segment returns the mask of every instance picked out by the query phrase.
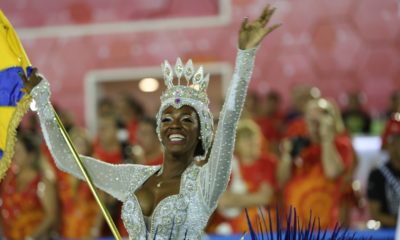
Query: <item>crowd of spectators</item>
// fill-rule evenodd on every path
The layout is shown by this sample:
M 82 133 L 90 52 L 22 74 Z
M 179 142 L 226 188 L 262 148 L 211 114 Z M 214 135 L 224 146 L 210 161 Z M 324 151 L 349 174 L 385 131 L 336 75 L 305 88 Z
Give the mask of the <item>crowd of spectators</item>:
M 335 100 L 324 98 L 315 86 L 297 86 L 291 93 L 291 107 L 283 110 L 281 95 L 273 90 L 262 96 L 255 93 L 249 93 L 242 118 L 238 125 L 234 155 L 232 161 L 232 176 L 227 190 L 222 196 L 207 229 L 208 233 L 226 234 L 241 233 L 247 230 L 246 209 L 250 220 L 255 222 L 261 211 L 268 212 L 273 218 L 277 214 L 286 215 L 291 207 L 296 208 L 299 218 L 308 220 L 310 215 L 318 217 L 321 228 L 333 228 L 337 222 L 347 227 L 352 227 L 352 211 L 366 212 L 364 222 L 372 218 L 382 227 L 395 228 L 400 200 L 400 112 L 400 93 L 396 92 L 391 96 L 390 105 L 376 120 L 367 112 L 365 96 L 359 92 L 350 92 L 338 106 Z M 6 176 L 0 184 L 0 228 L 6 239 L 22 239 L 28 236 L 39 239 L 53 236 L 74 239 L 89 239 L 112 235 L 86 183 L 57 169 L 49 151 L 43 141 L 35 114 L 29 113 L 18 131 L 14 160 Z M 118 95 L 118 97 L 99 99 L 97 111 L 98 118 L 96 134 L 92 135 L 84 128 L 77 125 L 68 110 L 57 108 L 58 112 L 78 152 L 113 164 L 130 163 L 157 165 L 163 162 L 162 148 L 155 130 L 156 124 L 155 119 L 146 115 L 141 104 L 130 95 Z M 388 159 L 371 171 L 365 193 L 354 183 L 354 173 L 360 161 L 352 143 L 352 136 L 382 134 L 382 151 L 388 152 Z M 100 194 L 122 235 L 127 236 L 119 214 L 122 204 L 105 193 Z M 384 122 L 385 127 L 374 128 L 374 122 Z

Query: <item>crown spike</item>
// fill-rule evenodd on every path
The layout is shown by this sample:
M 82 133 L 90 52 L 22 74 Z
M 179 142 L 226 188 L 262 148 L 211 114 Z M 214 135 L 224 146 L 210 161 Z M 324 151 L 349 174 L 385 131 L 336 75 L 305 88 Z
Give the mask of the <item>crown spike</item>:
M 162 65 L 163 72 L 165 85 L 169 88 L 173 87 L 173 75 L 172 68 L 168 62 L 166 59 Z
M 208 87 L 210 74 L 207 74 L 204 78 L 200 83 L 199 86 L 199 90 L 202 91 L 206 91 L 207 87 Z
M 185 65 L 184 74 L 186 81 L 187 79 L 188 84 L 189 84 L 192 77 L 194 73 L 194 68 L 193 63 L 191 59 L 189 59 Z
M 182 62 L 180 58 L 178 56 L 175 66 L 175 73 L 178 79 L 178 83 L 180 86 L 180 79 L 184 71 L 184 67 Z
M 204 73 L 203 68 L 203 66 L 199 66 L 201 67 L 197 70 L 192 79 L 193 84 L 200 84 L 203 79 L 203 73 L 204 75 L 203 71 Z

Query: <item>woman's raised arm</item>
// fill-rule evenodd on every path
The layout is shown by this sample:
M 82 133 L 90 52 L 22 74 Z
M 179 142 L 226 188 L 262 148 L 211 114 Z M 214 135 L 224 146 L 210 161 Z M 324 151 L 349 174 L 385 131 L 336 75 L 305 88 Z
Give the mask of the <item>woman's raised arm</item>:
M 247 17 L 243 22 L 239 34 L 239 48 L 235 64 L 235 68 L 232 80 L 227 93 L 225 102 L 221 112 L 216 134 L 208 162 L 202 169 L 198 179 L 205 202 L 211 211 L 215 209 L 219 197 L 226 188 L 229 179 L 231 167 L 231 161 L 233 152 L 235 137 L 237 123 L 240 117 L 252 72 L 257 48 L 260 43 L 268 33 L 279 27 L 279 23 L 270 27 L 265 27 L 275 10 L 268 5 L 264 10 L 261 16 L 256 21 L 248 22 Z

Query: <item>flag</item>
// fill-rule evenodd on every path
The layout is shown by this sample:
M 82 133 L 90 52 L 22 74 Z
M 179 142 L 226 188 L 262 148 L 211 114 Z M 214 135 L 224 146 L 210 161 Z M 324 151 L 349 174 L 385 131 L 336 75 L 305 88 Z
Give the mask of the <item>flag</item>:
M 1 10 L 0 11 L 0 180 L 3 178 L 10 165 L 11 159 L 14 153 L 14 149 L 16 130 L 23 116 L 28 109 L 31 97 L 27 94 L 22 91 L 23 83 L 19 73 L 23 72 L 29 76 L 32 70 L 31 65 L 19 40 L 12 26 Z

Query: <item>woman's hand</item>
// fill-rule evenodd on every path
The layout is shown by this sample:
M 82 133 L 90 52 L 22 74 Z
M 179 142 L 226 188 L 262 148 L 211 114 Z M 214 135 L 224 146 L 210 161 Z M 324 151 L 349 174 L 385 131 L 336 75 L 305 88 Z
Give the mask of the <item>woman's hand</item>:
M 28 79 L 27 76 L 22 72 L 20 72 L 20 76 L 23 81 L 23 86 L 22 91 L 24 91 L 26 93 L 30 94 L 33 88 L 39 84 L 41 82 L 42 78 L 38 72 L 38 69 L 34 67 L 31 74 Z
M 260 17 L 254 21 L 248 23 L 248 18 L 245 18 L 242 24 L 241 28 L 239 32 L 239 48 L 243 50 L 253 48 L 259 45 L 264 38 L 268 34 L 280 26 L 282 24 L 276 24 L 270 27 L 266 27 L 271 17 L 275 10 L 275 8 L 271 8 L 268 4 L 263 11 Z
M 320 137 L 322 142 L 332 142 L 335 136 L 335 131 L 334 120 L 332 116 L 330 115 L 325 114 L 320 117 L 319 122 L 320 125 L 319 130 Z

